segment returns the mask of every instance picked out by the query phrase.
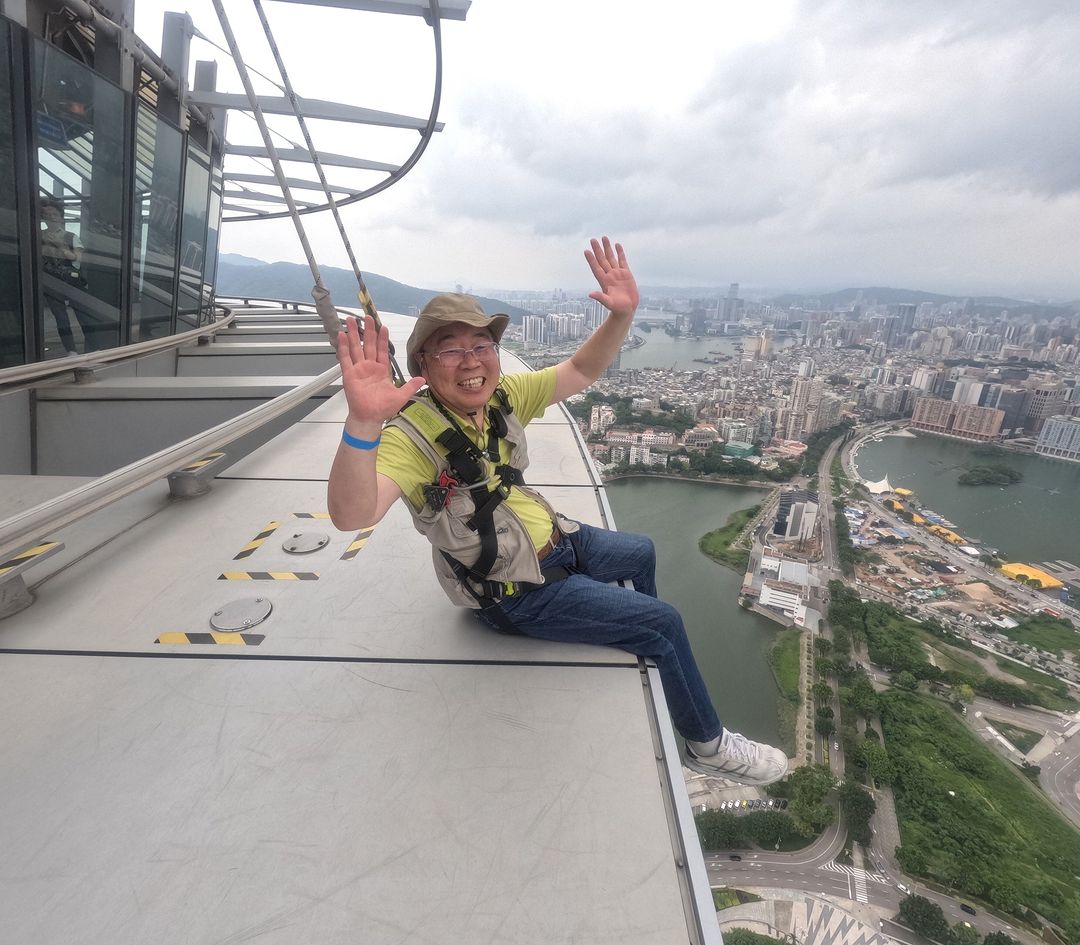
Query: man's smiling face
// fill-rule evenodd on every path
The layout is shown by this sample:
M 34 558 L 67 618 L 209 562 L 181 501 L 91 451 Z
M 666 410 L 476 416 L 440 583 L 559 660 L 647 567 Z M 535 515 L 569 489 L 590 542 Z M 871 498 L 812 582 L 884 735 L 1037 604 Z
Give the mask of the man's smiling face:
M 424 344 L 421 356 L 423 375 L 437 398 L 450 409 L 463 416 L 482 409 L 494 393 L 500 378 L 500 366 L 497 352 L 486 358 L 478 358 L 470 351 L 477 345 L 490 344 L 493 340 L 489 330 L 456 322 L 441 329 L 431 335 Z M 450 359 L 440 359 L 431 355 L 454 348 L 470 350 L 461 363 L 451 366 L 444 362 Z

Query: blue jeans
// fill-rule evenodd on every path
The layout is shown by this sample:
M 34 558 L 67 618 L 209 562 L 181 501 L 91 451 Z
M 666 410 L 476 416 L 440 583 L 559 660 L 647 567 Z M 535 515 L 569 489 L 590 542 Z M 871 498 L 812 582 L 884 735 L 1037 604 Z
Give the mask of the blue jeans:
M 579 535 L 586 571 L 519 596 L 504 597 L 500 607 L 521 634 L 541 639 L 612 646 L 655 661 L 674 726 L 684 738 L 705 742 L 720 735 L 723 730 L 696 664 L 680 614 L 674 607 L 657 599 L 655 580 L 655 548 L 647 536 L 599 529 L 581 523 Z M 572 541 L 565 537 L 544 560 L 543 567 L 575 566 L 576 556 Z M 632 580 L 634 590 L 609 583 L 618 580 Z M 477 609 L 478 619 L 492 626 L 496 625 Z

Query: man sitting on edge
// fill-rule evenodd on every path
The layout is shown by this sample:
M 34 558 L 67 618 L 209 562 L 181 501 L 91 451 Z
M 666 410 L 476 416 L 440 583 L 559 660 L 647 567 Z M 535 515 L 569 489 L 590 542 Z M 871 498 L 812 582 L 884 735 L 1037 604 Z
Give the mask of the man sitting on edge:
M 584 254 L 601 288 L 592 294 L 611 314 L 567 361 L 540 371 L 501 377 L 498 344 L 510 318 L 502 313 L 488 317 L 470 295 L 438 295 L 425 306 L 407 343 L 408 367 L 413 378 L 399 389 L 389 376 L 388 331 L 366 317 L 363 341 L 353 318 L 338 337 L 337 350 L 349 412 L 328 483 L 328 508 L 335 527 L 352 531 L 378 523 L 393 503 L 403 496 L 416 526 L 431 542 L 437 576 L 450 599 L 496 630 L 556 641 L 609 645 L 655 661 L 673 723 L 686 742 L 685 764 L 695 771 L 753 785 L 766 785 L 784 776 L 788 760 L 781 750 L 750 740 L 722 727 L 702 680 L 677 609 L 656 597 L 654 547 L 648 537 L 600 529 L 558 516 L 539 493 L 527 487 L 522 474 L 528 463 L 524 426 L 554 404 L 583 391 L 596 381 L 618 353 L 638 303 L 638 290 L 622 247 L 604 238 Z M 633 590 L 610 582 L 632 581 Z

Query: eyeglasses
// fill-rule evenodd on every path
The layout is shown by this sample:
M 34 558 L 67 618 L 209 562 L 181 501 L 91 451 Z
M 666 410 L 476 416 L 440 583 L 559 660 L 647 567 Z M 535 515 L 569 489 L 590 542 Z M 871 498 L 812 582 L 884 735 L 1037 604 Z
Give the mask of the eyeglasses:
M 470 348 L 457 347 L 444 349 L 440 351 L 424 352 L 437 360 L 445 367 L 454 368 L 460 365 L 470 353 L 478 361 L 491 360 L 497 357 L 499 349 L 498 342 L 480 343 Z

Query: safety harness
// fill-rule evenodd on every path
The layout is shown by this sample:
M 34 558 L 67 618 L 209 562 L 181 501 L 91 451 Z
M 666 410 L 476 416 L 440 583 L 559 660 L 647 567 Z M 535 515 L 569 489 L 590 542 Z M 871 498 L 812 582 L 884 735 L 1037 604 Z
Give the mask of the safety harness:
M 526 486 L 523 471 L 507 463 L 501 463 L 500 441 L 506 438 L 508 430 L 506 416 L 513 412 L 507 393 L 500 386 L 494 393 L 497 404 L 485 407 L 489 438 L 483 450 L 470 439 L 453 416 L 429 388 L 426 394 L 449 426 L 435 437 L 435 444 L 444 451 L 448 469 L 440 473 L 437 481 L 422 487 L 426 503 L 433 513 L 445 507 L 454 488 L 467 490 L 473 500 L 474 512 L 465 523 L 480 539 L 480 555 L 472 566 L 466 565 L 441 548 L 441 554 L 461 584 L 502 632 L 519 633 L 499 604 L 505 597 L 521 595 L 565 579 L 585 569 L 584 554 L 576 533 L 569 534 L 576 556 L 576 565 L 541 568 L 542 581 L 538 583 L 516 581 L 509 583 L 490 580 L 489 576 L 498 556 L 498 538 L 494 517 L 496 508 L 509 497 L 511 486 Z M 485 476 L 483 464 L 485 459 L 494 464 L 494 477 Z

